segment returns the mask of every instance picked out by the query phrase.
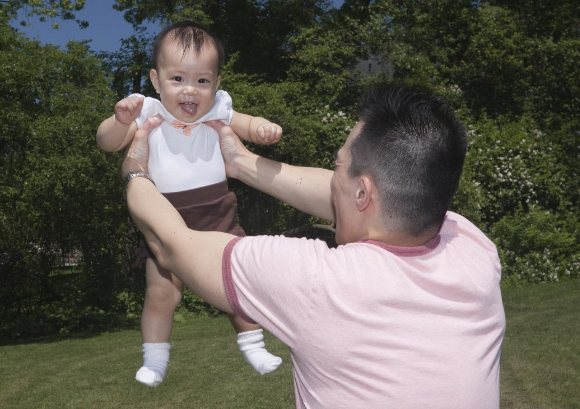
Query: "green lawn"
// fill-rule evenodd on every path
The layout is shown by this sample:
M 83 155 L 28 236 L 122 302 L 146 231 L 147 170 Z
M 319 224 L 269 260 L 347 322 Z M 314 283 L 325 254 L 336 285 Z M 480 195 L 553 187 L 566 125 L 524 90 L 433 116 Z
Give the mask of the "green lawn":
M 509 288 L 503 291 L 504 304 L 506 312 L 507 326 L 502 352 L 501 367 L 501 396 L 502 408 L 524 409 L 541 408 L 567 409 L 580 408 L 580 279 L 560 283 L 529 286 L 520 289 Z
M 166 381 L 154 390 L 134 382 L 134 374 L 140 363 L 140 333 L 135 329 L 85 338 L 0 346 L 0 408 L 100 408 L 293 408 L 294 404 L 291 370 L 288 352 L 280 342 L 267 334 L 268 349 L 284 358 L 284 364 L 275 372 L 267 376 L 260 376 L 244 363 L 235 343 L 235 336 L 226 318 L 195 317 L 184 323 L 176 323 L 172 343 L 172 358 Z M 580 279 L 563 283 L 512 288 L 503 290 L 507 321 L 507 328 L 501 363 L 501 390 L 502 408 L 526 409 L 539 408 L 580 408 Z
M 140 344 L 140 334 L 138 330 L 129 330 L 82 339 L 74 339 L 55 342 L 25 344 L 0 347 L 0 408 L 60 409 L 67 408 L 256 408 L 291 408 L 294 404 L 291 370 L 287 348 L 268 333 L 266 340 L 268 349 L 283 358 L 284 363 L 278 370 L 267 376 L 260 376 L 244 362 L 235 342 L 235 334 L 225 317 L 216 318 L 194 317 L 183 323 L 176 323 L 172 339 L 171 363 L 164 382 L 157 388 L 144 387 L 133 379 L 141 361 Z

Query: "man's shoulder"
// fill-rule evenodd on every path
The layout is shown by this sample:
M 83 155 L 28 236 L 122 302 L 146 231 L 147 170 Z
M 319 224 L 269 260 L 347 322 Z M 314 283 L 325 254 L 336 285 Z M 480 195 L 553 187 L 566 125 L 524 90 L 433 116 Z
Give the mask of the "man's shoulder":
M 485 237 L 485 234 L 475 224 L 465 217 L 457 213 L 450 211 L 448 211 L 445 216 L 441 229 L 441 233 L 443 234 L 447 232 L 470 232 L 474 234 L 479 234 Z
M 484 232 L 468 219 L 456 213 L 448 211 L 446 215 L 440 232 L 442 238 L 448 241 L 458 239 L 465 245 L 471 244 L 491 253 L 497 254 L 497 250 L 495 244 L 487 236 Z
M 302 237 L 289 237 L 282 235 L 266 235 L 246 236 L 241 239 L 243 240 L 236 240 L 236 243 L 240 242 L 247 245 L 260 246 L 267 245 L 280 247 L 280 249 L 298 247 L 314 247 L 312 248 L 330 249 L 327 243 L 319 239 L 313 239 Z

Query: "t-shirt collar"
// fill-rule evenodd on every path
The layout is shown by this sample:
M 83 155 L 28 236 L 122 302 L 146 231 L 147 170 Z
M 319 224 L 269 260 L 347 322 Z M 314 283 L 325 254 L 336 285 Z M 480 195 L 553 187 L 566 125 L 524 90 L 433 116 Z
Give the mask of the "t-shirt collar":
M 404 247 L 389 245 L 380 242 L 375 240 L 364 240 L 360 243 L 366 243 L 378 246 L 392 253 L 397 256 L 402 257 L 411 257 L 423 255 L 428 253 L 434 250 L 439 244 L 441 240 L 441 237 L 438 233 L 436 236 L 424 244 L 420 246 L 408 247 Z

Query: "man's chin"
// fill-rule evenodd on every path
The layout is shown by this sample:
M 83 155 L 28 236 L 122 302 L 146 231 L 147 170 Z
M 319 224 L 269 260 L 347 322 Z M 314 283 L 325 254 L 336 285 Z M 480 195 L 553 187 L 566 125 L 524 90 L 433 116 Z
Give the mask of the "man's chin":
M 338 231 L 336 231 L 335 234 L 335 240 L 338 245 L 342 245 L 347 244 L 346 241 Z

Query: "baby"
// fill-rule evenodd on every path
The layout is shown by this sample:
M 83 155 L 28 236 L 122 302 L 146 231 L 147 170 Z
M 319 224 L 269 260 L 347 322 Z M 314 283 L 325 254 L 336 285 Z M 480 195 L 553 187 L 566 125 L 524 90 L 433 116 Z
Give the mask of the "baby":
M 147 118 L 159 114 L 165 121 L 149 135 L 150 154 L 148 166 L 150 174 L 158 188 L 180 213 L 189 227 L 197 230 L 220 231 L 243 236 L 244 232 L 237 223 L 237 203 L 235 195 L 228 190 L 225 170 L 217 133 L 203 122 L 218 120 L 230 125 L 242 139 L 259 144 L 271 144 L 277 142 L 283 133 L 281 127 L 263 118 L 246 115 L 233 111 L 231 97 L 224 91 L 217 91 L 221 78 L 219 72 L 225 58 L 224 48 L 220 40 L 206 29 L 191 22 L 183 22 L 165 29 L 156 37 L 153 48 L 153 62 L 149 77 L 161 100 L 134 94 L 118 102 L 115 107 L 115 114 L 101 123 L 97 132 L 97 143 L 105 151 L 117 151 L 129 145 L 137 129 Z M 143 363 L 135 379 L 153 388 L 163 381 L 169 361 L 170 339 L 175 309 L 182 297 L 183 283 L 169 271 L 161 269 L 143 240 L 137 252 L 137 264 L 146 259 L 146 292 L 141 321 Z M 260 374 L 272 373 L 283 361 L 266 351 L 261 328 L 232 315 L 229 319 L 237 333 L 237 342 L 245 360 Z

